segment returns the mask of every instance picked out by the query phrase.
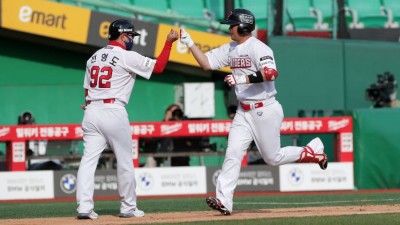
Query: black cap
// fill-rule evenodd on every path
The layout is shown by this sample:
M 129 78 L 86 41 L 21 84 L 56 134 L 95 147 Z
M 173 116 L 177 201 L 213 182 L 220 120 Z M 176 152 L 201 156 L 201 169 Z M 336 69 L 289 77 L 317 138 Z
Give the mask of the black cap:
M 114 40 L 118 38 L 120 34 L 125 33 L 129 33 L 133 35 L 134 36 L 139 36 L 140 34 L 134 31 L 134 27 L 132 23 L 127 20 L 121 19 L 120 19 L 111 23 L 109 27 L 109 34 L 108 39 L 110 40 Z
M 243 35 L 247 35 L 251 33 L 255 28 L 255 18 L 253 14 L 249 10 L 243 9 L 234 9 L 234 10 L 230 12 L 227 19 L 220 22 L 222 24 L 234 25 L 238 25 L 238 33 Z
M 230 12 L 227 19 L 220 22 L 222 24 L 236 25 L 241 24 L 255 24 L 255 19 L 253 13 L 252 14 L 249 10 L 243 9 L 234 9 L 234 10 Z

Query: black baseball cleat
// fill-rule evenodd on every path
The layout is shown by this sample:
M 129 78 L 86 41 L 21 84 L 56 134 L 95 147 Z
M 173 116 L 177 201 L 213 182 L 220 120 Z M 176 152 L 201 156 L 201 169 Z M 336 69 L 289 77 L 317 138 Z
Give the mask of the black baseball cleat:
M 209 207 L 220 212 L 224 215 L 231 215 L 231 212 L 222 204 L 220 200 L 214 197 L 208 197 L 207 196 L 206 201 Z
M 325 154 L 323 154 L 323 159 L 318 163 L 320 167 L 322 170 L 326 170 L 328 165 L 328 160 Z

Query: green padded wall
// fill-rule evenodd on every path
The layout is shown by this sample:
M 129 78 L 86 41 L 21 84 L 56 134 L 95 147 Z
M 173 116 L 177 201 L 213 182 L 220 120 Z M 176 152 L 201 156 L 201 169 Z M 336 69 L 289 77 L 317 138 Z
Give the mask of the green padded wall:
M 345 71 L 346 95 L 346 109 L 353 110 L 359 108 L 365 108 L 374 104 L 365 100 L 365 90 L 370 87 L 371 84 L 377 82 L 377 74 L 382 74 L 386 71 L 390 71 L 395 77 L 397 81 L 400 81 L 400 68 L 399 64 L 400 54 L 400 45 L 397 43 L 382 42 L 362 41 L 351 41 L 346 41 L 344 51 L 344 59 L 346 63 Z
M 286 117 L 298 117 L 298 110 L 328 109 L 331 110 L 344 108 L 345 89 L 344 84 L 344 76 L 343 45 L 341 41 L 336 41 L 320 39 L 276 37 L 270 39 L 270 46 L 274 52 L 277 68 L 279 75 L 275 83 L 278 93 L 276 97 L 282 105 Z
M 380 108 L 378 109 L 360 109 L 353 112 L 354 122 L 354 159 L 355 184 L 358 189 L 380 189 L 399 188 L 400 184 L 400 178 L 398 162 L 400 157 L 400 108 Z
M 278 93 L 277 98 L 283 106 L 286 117 L 298 117 L 298 110 L 352 110 L 360 108 L 366 108 L 374 104 L 366 100 L 365 95 L 365 90 L 370 87 L 370 84 L 377 82 L 377 74 L 381 74 L 388 71 L 394 74 L 396 80 L 400 80 L 400 69 L 398 62 L 400 55 L 400 45 L 397 43 L 391 43 L 371 41 L 338 40 L 286 37 L 271 37 L 269 45 L 273 49 L 276 60 L 279 76 L 276 81 L 276 85 Z
M 83 112 L 78 106 L 83 103 L 84 92 L 82 87 L 83 79 L 83 73 L 85 66 L 86 59 L 89 55 L 80 54 L 52 47 L 17 41 L 5 38 L 2 38 L 0 45 L 1 50 L 0 57 L 0 65 L 2 69 L 0 76 L 0 100 L 1 104 L 0 117 L 0 124 L 7 124 L 11 125 L 16 124 L 18 115 L 27 110 L 32 112 L 38 124 L 59 123 L 76 123 L 81 121 Z

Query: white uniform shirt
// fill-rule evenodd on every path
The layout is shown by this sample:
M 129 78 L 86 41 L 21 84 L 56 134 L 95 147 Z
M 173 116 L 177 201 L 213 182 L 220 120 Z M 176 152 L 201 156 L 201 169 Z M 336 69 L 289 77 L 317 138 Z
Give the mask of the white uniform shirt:
M 273 51 L 265 44 L 254 37 L 251 37 L 243 43 L 239 45 L 234 41 L 221 46 L 206 53 L 210 65 L 213 70 L 219 69 L 228 66 L 230 66 L 233 75 L 240 76 L 249 75 L 256 72 L 262 68 L 265 67 L 276 70 L 276 65 L 274 61 Z M 268 82 L 256 83 L 235 85 L 235 90 L 238 101 L 245 103 L 263 101 L 274 97 L 277 92 L 274 85 L 274 81 L 270 81 Z
M 147 79 L 149 79 L 152 73 L 156 60 L 143 56 L 136 52 L 132 51 L 127 51 L 118 46 L 109 45 L 99 50 L 87 61 L 87 64 L 83 88 L 88 89 L 88 95 L 85 100 L 92 100 L 90 101 L 114 98 L 125 104 L 128 104 L 137 74 Z

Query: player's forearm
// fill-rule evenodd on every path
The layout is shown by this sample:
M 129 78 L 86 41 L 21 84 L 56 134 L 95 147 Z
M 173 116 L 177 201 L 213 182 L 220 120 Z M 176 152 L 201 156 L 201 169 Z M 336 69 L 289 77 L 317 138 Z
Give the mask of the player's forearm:
M 264 67 L 255 73 L 247 75 L 242 75 L 240 76 L 231 74 L 226 76 L 224 80 L 224 81 L 228 83 L 229 86 L 236 85 L 254 83 L 259 83 L 267 81 L 274 81 L 278 75 L 277 71 L 274 69 L 269 69 L 268 67 Z
M 269 69 L 268 67 L 264 67 L 255 73 L 247 75 L 246 76 L 246 83 L 260 83 L 266 81 L 274 81 L 278 75 L 277 71 L 274 69 Z
M 192 45 L 190 48 L 191 51 L 196 60 L 199 64 L 204 70 L 211 70 L 211 67 L 209 63 L 208 58 L 196 45 Z
M 158 57 L 157 58 L 153 71 L 153 73 L 162 73 L 166 66 L 169 58 L 172 45 L 172 42 L 168 40 L 165 43 L 164 47 L 162 51 Z

